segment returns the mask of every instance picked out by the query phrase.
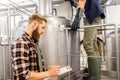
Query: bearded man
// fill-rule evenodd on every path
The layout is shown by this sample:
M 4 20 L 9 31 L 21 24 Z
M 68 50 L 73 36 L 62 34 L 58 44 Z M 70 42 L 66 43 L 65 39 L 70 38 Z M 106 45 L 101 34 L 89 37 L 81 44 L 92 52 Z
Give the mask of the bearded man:
M 41 67 L 45 64 L 41 61 L 43 60 L 39 60 L 39 54 L 36 48 L 36 45 L 38 45 L 40 36 L 41 35 L 43 34 L 45 29 L 46 25 L 47 22 L 45 18 L 39 14 L 34 14 L 29 17 L 28 26 L 24 33 L 17 39 L 14 42 L 11 46 L 12 60 L 12 64 L 14 80 L 42 80 L 49 77 L 55 77 L 59 75 L 60 67 L 61 66 L 54 66 L 50 67 L 51 68 L 47 70 L 49 71 L 44 71 L 44 68 Z M 41 65 L 38 64 L 41 63 Z

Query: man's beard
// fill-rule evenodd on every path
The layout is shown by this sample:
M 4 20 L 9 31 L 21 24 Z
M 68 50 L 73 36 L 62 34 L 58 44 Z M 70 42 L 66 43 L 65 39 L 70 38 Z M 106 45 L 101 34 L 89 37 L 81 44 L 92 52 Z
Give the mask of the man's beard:
M 40 34 L 38 32 L 38 28 L 37 28 L 33 31 L 32 35 L 32 39 L 33 38 L 35 43 L 38 43 L 39 42 Z

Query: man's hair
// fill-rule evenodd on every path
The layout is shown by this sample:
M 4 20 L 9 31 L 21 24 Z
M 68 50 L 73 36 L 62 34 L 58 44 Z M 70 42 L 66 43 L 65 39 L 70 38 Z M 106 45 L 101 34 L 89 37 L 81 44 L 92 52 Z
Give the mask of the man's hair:
M 36 20 L 41 23 L 44 21 L 47 23 L 47 20 L 41 15 L 36 13 L 36 14 L 31 15 L 29 18 L 29 24 L 34 21 Z

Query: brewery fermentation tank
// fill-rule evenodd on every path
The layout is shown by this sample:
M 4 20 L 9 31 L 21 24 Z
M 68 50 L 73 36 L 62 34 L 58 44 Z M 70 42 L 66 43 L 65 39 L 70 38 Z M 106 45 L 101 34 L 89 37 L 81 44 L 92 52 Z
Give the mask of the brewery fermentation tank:
M 116 58 L 117 57 L 116 54 L 117 52 L 116 52 L 115 31 L 110 32 L 109 34 L 107 35 L 107 44 L 106 45 L 107 45 L 107 56 L 109 57 L 107 58 L 107 65 L 106 66 L 107 66 L 107 70 L 109 70 L 109 71 L 117 71 L 117 65 L 116 64 L 118 64 L 116 61 Z M 118 30 L 118 40 L 120 42 L 120 29 Z M 119 46 L 120 46 L 120 43 L 119 43 Z M 120 50 L 120 47 L 119 47 L 119 50 Z M 119 54 L 120 54 L 120 51 Z M 120 63 L 119 64 L 120 64 Z
M 80 58 L 79 54 L 80 46 L 80 37 L 79 32 L 75 31 L 70 31 L 72 30 L 68 29 L 67 28 L 68 32 L 66 36 L 66 29 L 69 24 L 70 26 L 70 21 L 64 18 L 65 17 L 55 16 L 46 16 L 47 22 L 47 26 L 45 30 L 45 32 L 40 38 L 40 46 L 45 59 L 46 65 L 47 68 L 50 65 L 60 65 L 62 67 L 69 65 L 71 66 L 73 70 L 72 69 L 72 73 L 74 73 L 80 70 Z M 74 75 L 73 78 L 75 80 L 76 77 Z M 59 80 L 63 80 L 65 79 L 61 79 Z M 57 80 L 56 78 L 55 80 Z

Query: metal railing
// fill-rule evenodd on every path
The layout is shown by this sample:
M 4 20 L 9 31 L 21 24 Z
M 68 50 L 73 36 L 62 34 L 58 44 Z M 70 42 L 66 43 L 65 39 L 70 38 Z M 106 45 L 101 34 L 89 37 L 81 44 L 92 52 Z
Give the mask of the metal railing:
M 116 74 L 116 79 L 119 80 L 120 80 L 120 75 L 119 77 L 120 72 L 119 63 L 120 65 L 119 56 L 119 51 L 118 38 L 118 27 L 117 26 L 119 25 L 113 24 L 102 24 L 100 25 L 95 25 L 85 26 L 79 29 L 77 29 L 77 31 L 81 31 L 81 29 L 83 29 L 87 27 L 104 27 L 111 26 L 115 27 L 113 28 L 115 31 L 115 37 L 116 51 L 115 49 L 116 53 L 116 57 L 107 57 L 110 58 L 116 58 L 116 66 L 117 64 L 116 69 L 117 67 Z M 66 36 L 67 40 L 66 38 L 67 42 L 67 49 L 68 53 L 67 51 L 68 59 L 68 65 L 70 65 L 71 58 L 69 57 L 72 56 L 69 51 L 70 47 L 69 49 L 69 44 L 68 40 L 69 42 L 68 38 L 69 40 L 68 34 L 68 30 L 71 30 L 71 28 L 65 28 Z M 69 80 L 70 80 L 70 73 L 69 75 Z M 94 57 L 92 56 L 86 56 L 89 57 Z M 83 57 L 85 57 L 84 55 Z M 99 55 L 99 57 L 100 57 L 100 56 Z

